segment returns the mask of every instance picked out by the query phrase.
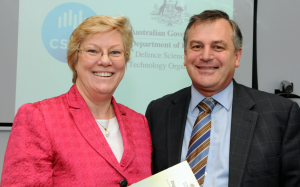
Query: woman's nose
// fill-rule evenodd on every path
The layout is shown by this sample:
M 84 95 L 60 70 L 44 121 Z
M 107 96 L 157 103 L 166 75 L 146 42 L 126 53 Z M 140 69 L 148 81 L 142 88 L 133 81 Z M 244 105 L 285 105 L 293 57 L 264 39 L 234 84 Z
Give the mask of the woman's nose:
M 102 65 L 102 66 L 106 67 L 110 65 L 111 65 L 111 61 L 109 57 L 108 53 L 102 53 L 100 59 L 98 61 L 98 65 Z

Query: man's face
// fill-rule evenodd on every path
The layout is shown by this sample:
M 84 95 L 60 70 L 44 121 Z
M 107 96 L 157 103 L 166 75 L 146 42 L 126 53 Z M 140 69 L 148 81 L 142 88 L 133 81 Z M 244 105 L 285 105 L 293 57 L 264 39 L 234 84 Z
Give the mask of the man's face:
M 240 66 L 240 59 L 242 52 L 242 47 L 236 53 L 234 50 L 234 44 L 232 38 L 232 28 L 226 19 L 217 19 L 217 21 L 200 23 L 193 25 L 188 32 L 186 51 L 184 53 L 184 64 L 192 81 L 192 83 L 196 90 L 206 97 L 209 97 L 225 89 L 232 79 L 236 68 Z

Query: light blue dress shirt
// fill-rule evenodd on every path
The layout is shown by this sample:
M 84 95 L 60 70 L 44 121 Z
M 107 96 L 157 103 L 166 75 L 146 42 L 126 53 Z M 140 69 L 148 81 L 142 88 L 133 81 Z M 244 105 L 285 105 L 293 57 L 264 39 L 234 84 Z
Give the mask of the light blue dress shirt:
M 211 131 L 210 144 L 207 163 L 206 168 L 206 174 L 204 183 L 204 187 L 221 187 L 228 186 L 229 166 L 229 153 L 230 143 L 231 121 L 232 111 L 233 89 L 233 82 L 231 82 L 225 89 L 211 97 L 218 102 L 218 103 L 213 110 L 211 116 Z M 199 110 L 197 106 L 205 97 L 201 94 L 191 85 L 191 100 L 189 106 L 182 149 L 181 161 L 185 160 L 192 131 L 195 121 L 199 113 Z

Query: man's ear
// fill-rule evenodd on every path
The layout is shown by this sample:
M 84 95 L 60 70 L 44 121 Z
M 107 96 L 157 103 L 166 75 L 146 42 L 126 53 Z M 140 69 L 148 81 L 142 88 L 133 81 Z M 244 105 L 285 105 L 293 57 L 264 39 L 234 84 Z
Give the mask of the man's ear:
M 242 53 L 242 47 L 240 47 L 237 51 L 235 55 L 236 59 L 235 62 L 235 66 L 237 69 L 240 65 L 240 60 Z
M 186 57 L 187 59 L 186 55 L 186 51 L 184 49 L 184 66 L 186 66 Z

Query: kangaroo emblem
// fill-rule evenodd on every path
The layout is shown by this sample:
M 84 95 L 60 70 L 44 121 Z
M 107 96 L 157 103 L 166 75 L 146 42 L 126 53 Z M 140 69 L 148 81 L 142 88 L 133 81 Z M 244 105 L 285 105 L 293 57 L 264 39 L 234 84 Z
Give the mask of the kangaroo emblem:
M 163 4 L 160 8 L 158 13 L 154 15 L 158 15 L 162 14 L 163 16 L 164 10 L 166 7 L 166 0 L 164 0 L 164 3 Z

